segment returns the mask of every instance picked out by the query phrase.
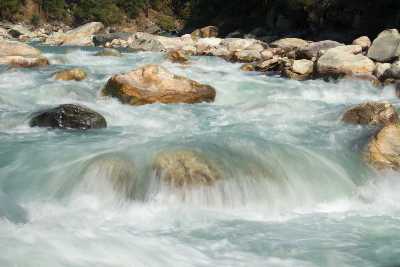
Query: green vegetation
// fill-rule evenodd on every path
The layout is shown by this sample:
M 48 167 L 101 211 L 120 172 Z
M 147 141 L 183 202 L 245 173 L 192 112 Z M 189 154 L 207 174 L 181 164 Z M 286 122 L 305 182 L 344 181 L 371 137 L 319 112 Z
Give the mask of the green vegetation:
M 12 19 L 15 15 L 20 9 L 23 3 L 22 0 L 1 0 L 0 3 L 0 18 L 8 19 Z

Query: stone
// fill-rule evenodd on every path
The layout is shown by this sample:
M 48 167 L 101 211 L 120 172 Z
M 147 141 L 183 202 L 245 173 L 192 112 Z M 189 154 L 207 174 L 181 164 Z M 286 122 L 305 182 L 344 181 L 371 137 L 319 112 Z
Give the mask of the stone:
M 272 52 L 271 49 L 266 49 L 264 50 L 260 53 L 260 54 L 263 60 L 268 60 L 273 58 L 274 56 L 273 50 Z
M 311 75 L 313 72 L 314 68 L 314 64 L 312 61 L 304 59 L 300 60 L 294 60 L 292 65 L 291 70 L 298 74 L 305 75 Z
M 47 66 L 49 63 L 48 59 L 42 56 L 41 51 L 35 48 L 23 43 L 15 41 L 4 40 L 0 40 L 0 64 L 10 65 L 14 67 L 34 67 Z
M 22 25 L 14 25 L 14 26 L 10 28 L 8 32 L 11 36 L 15 38 L 19 38 L 21 36 L 26 36 L 28 39 L 34 37 L 34 35 L 29 29 Z
M 342 121 L 352 124 L 367 125 L 387 125 L 399 122 L 399 117 L 397 112 L 394 106 L 387 102 L 366 102 L 351 108 L 346 111 L 342 117 Z
M 298 49 L 296 52 L 296 58 L 299 59 L 308 59 L 310 60 L 314 58 L 318 58 L 318 57 L 322 51 L 322 53 L 325 51 L 329 49 L 345 45 L 343 44 L 335 41 L 328 40 L 324 41 L 310 43 L 303 47 Z
M 86 107 L 78 105 L 72 104 L 64 104 L 54 108 L 46 110 L 36 113 L 30 121 L 30 127 L 46 127 L 64 129 L 73 129 L 86 130 L 91 129 L 106 128 L 107 124 L 105 118 L 100 114 Z
M 112 57 L 120 57 L 122 56 L 121 52 L 116 49 L 108 48 L 106 48 L 96 53 L 95 56 Z
M 54 78 L 57 80 L 68 81 L 74 80 L 75 81 L 80 81 L 84 80 L 87 76 L 86 72 L 84 69 L 80 68 L 71 68 L 73 69 L 64 70 L 57 72 L 54 74 Z
M 387 70 L 391 68 L 391 64 L 389 63 L 378 63 L 380 62 L 376 63 L 376 67 L 374 73 L 374 74 L 379 80 L 383 80 L 384 79 L 384 75 Z
M 112 43 L 111 42 L 114 40 L 118 39 L 127 41 L 132 34 L 131 33 L 123 32 L 117 32 L 113 33 L 103 34 L 94 35 L 93 38 L 93 42 L 95 46 L 106 46 L 104 45 L 108 42 Z
M 368 163 L 374 167 L 380 170 L 385 169 L 392 169 L 398 171 L 400 170 L 400 124 L 389 124 L 380 130 L 372 139 L 368 145 L 367 150 L 365 154 L 365 158 Z
M 252 50 L 251 46 L 252 47 L 255 48 L 252 46 L 259 44 L 263 45 L 260 41 L 253 39 L 248 39 L 233 38 L 229 38 L 222 40 L 221 45 L 221 46 L 225 47 L 232 53 L 239 52 L 243 50 Z M 257 46 L 257 47 L 262 50 L 258 51 L 261 52 L 265 48 L 261 46 Z
M 190 150 L 176 150 L 172 151 L 160 152 L 154 159 L 153 167 L 156 177 L 160 178 L 161 182 L 175 188 L 188 188 L 204 186 L 211 186 L 221 179 L 221 174 L 216 164 L 210 161 L 202 154 L 198 152 Z
M 284 38 L 273 42 L 273 43 L 270 44 L 271 47 L 275 47 L 283 49 L 286 52 L 288 52 L 292 50 L 295 50 L 303 48 L 308 45 L 308 42 L 302 39 L 296 38 Z
M 41 56 L 39 57 L 33 57 L 13 56 L 6 56 L 4 57 L 0 57 L 0 65 L 9 65 L 13 67 L 29 68 L 38 67 L 43 67 L 49 65 L 49 62 L 47 58 Z
M 207 26 L 196 30 L 191 33 L 191 36 L 196 39 L 202 38 L 206 38 L 217 37 L 218 35 L 218 28 L 215 26 Z
M 384 78 L 382 79 L 392 79 L 397 80 L 395 79 L 400 79 L 400 59 L 389 66 L 391 67 L 386 70 L 385 71 L 382 77 Z
M 356 39 L 352 42 L 353 45 L 357 45 L 361 46 L 363 51 L 366 51 L 371 47 L 372 43 L 369 37 L 365 36 L 362 36 Z
M 154 35 L 146 33 L 141 32 L 137 32 L 132 36 L 128 39 L 128 46 L 135 51 L 146 51 L 161 52 L 166 51 L 166 49 L 161 43 Z
M 52 34 L 47 38 L 45 43 L 51 45 L 75 46 L 94 46 L 93 40 L 93 36 L 99 32 L 104 29 L 104 25 L 100 22 L 91 22 L 64 33 L 57 32 Z
M 332 49 L 327 50 L 324 55 L 319 58 L 317 64 L 317 70 L 320 75 L 325 76 L 333 76 L 335 77 L 344 75 L 361 74 L 372 74 L 375 69 L 375 64 L 372 60 L 367 57 L 360 54 L 355 55 L 349 52 L 352 49 L 346 50 L 339 50 L 340 46 Z
M 375 87 L 379 87 L 383 85 L 382 84 L 380 80 L 374 75 L 372 74 L 367 73 L 363 74 L 352 74 L 346 75 L 342 78 L 358 81 L 367 81 L 372 83 Z
M 252 64 L 246 63 L 248 64 L 243 64 L 240 69 L 243 71 L 249 72 L 251 71 L 255 71 L 255 66 Z
M 168 60 L 169 60 L 174 63 L 179 63 L 183 64 L 188 62 L 189 60 L 189 58 L 183 51 L 179 50 L 175 50 L 173 51 L 169 51 L 166 56 Z
M 281 65 L 282 60 L 278 57 L 274 57 L 274 58 L 267 60 L 259 62 L 255 65 L 255 70 L 258 71 L 264 72 L 271 71 L 275 71 L 279 69 Z
M 104 96 L 110 96 L 118 98 L 122 103 L 134 105 L 138 105 L 149 104 L 157 102 L 168 104 L 169 103 L 189 103 L 210 102 L 214 101 L 216 94 L 215 89 L 208 85 L 202 84 L 181 76 L 175 75 L 159 65 L 148 65 L 123 74 L 118 74 L 111 77 L 102 91 Z
M 258 51 L 254 50 L 243 50 L 241 51 L 235 52 L 232 59 L 235 61 L 242 62 L 246 62 L 248 63 L 258 61 L 262 59 L 261 56 L 261 55 Z
M 400 56 L 400 34 L 397 29 L 389 29 L 380 33 L 376 39 L 373 42 L 368 52 L 368 57 L 376 61 L 381 62 L 389 62 L 396 58 Z
M 214 53 L 220 47 L 222 40 L 223 39 L 217 38 L 202 38 L 197 41 L 195 46 L 196 46 L 197 53 L 200 55 L 209 55 Z

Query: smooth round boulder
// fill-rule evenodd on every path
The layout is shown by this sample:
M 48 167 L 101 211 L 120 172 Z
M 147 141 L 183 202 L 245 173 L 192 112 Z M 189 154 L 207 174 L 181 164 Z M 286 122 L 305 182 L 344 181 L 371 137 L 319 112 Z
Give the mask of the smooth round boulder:
M 400 34 L 397 29 L 389 29 L 380 33 L 376 39 L 373 42 L 371 46 L 368 51 L 368 57 L 376 61 L 381 62 L 389 62 L 395 58 L 400 56 Z
M 80 81 L 84 80 L 87 76 L 86 72 L 84 69 L 80 68 L 74 68 L 72 69 L 64 70 L 57 72 L 54 74 L 54 78 L 57 80 L 68 81 L 74 80 L 75 81 Z
M 96 53 L 95 56 L 112 57 L 120 57 L 122 56 L 121 52 L 116 49 L 108 48 L 107 48 L 103 49 L 103 50 Z
M 150 104 L 158 102 L 166 104 L 179 103 L 186 103 L 190 104 L 204 102 L 210 102 L 214 101 L 216 94 L 215 89 L 208 85 L 202 84 L 184 77 L 173 74 L 163 67 L 158 65 L 151 64 L 126 73 L 114 75 L 108 81 L 101 93 L 105 96 L 117 97 L 123 104 L 138 105 Z
M 255 71 L 255 66 L 253 64 L 247 63 L 245 64 L 243 64 L 240 69 L 243 71 L 248 72 Z
M 111 193 L 115 193 L 124 198 L 129 199 L 136 199 L 137 197 L 136 191 L 137 179 L 137 174 L 134 162 L 126 158 L 126 156 L 117 154 L 107 154 L 105 155 L 98 156 L 90 161 L 84 169 L 83 182 L 84 189 L 90 191 L 108 195 Z
M 400 170 L 400 124 L 390 124 L 381 129 L 373 138 L 368 145 L 366 153 L 365 158 L 369 164 L 378 169 L 392 169 L 397 171 Z
M 64 104 L 54 108 L 38 112 L 33 117 L 30 121 L 30 127 L 46 127 L 64 129 L 76 129 L 83 130 L 104 128 L 108 127 L 105 118 L 100 114 L 86 107 L 78 105 L 72 104 Z
M 367 102 L 351 108 L 345 112 L 342 118 L 344 122 L 352 124 L 369 125 L 387 125 L 399 122 L 399 117 L 397 112 L 393 105 L 387 102 Z
M 208 160 L 204 155 L 198 152 L 190 150 L 177 150 L 173 151 L 162 152 L 156 155 L 153 164 L 153 169 L 160 180 L 170 186 L 177 188 L 182 188 L 204 186 L 211 186 L 221 179 L 221 174 L 216 165 Z

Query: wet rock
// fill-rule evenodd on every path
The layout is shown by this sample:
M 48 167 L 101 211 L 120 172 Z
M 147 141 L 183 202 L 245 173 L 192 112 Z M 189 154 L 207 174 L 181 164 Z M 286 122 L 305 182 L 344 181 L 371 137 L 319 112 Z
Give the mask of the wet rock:
M 65 104 L 54 108 L 39 112 L 33 116 L 30 122 L 30 127 L 45 127 L 65 129 L 75 129 L 84 130 L 91 129 L 106 128 L 107 126 L 105 118 L 100 114 L 88 108 L 79 105 L 71 104 Z
M 361 37 L 360 37 L 356 39 L 352 42 L 353 45 L 357 45 L 361 46 L 363 51 L 367 51 L 371 46 L 372 43 L 368 36 L 363 36 Z
M 361 104 L 347 110 L 344 114 L 342 118 L 344 122 L 352 124 L 369 125 L 387 125 L 399 122 L 399 117 L 394 106 L 387 102 L 367 102 L 362 104 Z
M 215 26 L 207 26 L 200 29 L 197 29 L 191 33 L 192 38 L 197 39 L 202 38 L 206 38 L 217 37 L 218 35 L 218 28 Z
M 103 95 L 115 97 L 119 99 L 122 103 L 134 105 L 138 105 L 149 104 L 157 102 L 164 103 L 189 103 L 210 102 L 214 101 L 216 93 L 214 88 L 208 85 L 201 84 L 197 82 L 178 75 L 174 75 L 164 68 L 158 65 L 148 65 L 124 74 L 118 74 L 109 79 L 103 91 Z
M 391 29 L 381 32 L 373 42 L 368 52 L 368 57 L 376 61 L 381 62 L 389 62 L 393 59 L 400 56 L 400 35 L 397 29 Z
M 12 56 L 7 56 L 5 57 L 0 57 L 0 65 L 5 64 L 3 65 L 8 65 L 14 67 L 26 68 L 41 67 L 49 65 L 49 62 L 47 58 L 41 57 L 32 57 Z
M 352 74 L 344 76 L 345 79 L 348 79 L 362 81 L 368 81 L 372 83 L 375 87 L 379 87 L 383 85 L 382 84 L 381 82 L 375 75 L 366 73 L 364 74 Z
M 108 48 L 107 48 L 103 49 L 103 50 L 96 53 L 95 56 L 112 57 L 120 57 L 122 56 L 121 52 L 116 49 Z
M 328 40 L 323 41 L 310 43 L 303 47 L 299 48 L 296 52 L 296 58 L 299 59 L 305 59 L 312 60 L 313 58 L 317 59 L 320 54 L 329 49 L 344 45 L 344 44 L 334 41 Z
M 240 69 L 243 71 L 249 72 L 251 71 L 255 71 L 255 66 L 252 64 L 247 63 L 247 64 L 242 65 Z
M 83 186 L 85 190 L 102 194 L 108 195 L 115 193 L 124 198 L 129 199 L 137 199 L 139 194 L 136 189 L 138 182 L 137 174 L 135 165 L 133 161 L 129 160 L 126 156 L 117 154 L 105 154 L 97 157 L 90 161 L 84 171 L 83 180 Z
M 365 158 L 369 164 L 378 169 L 389 169 L 400 170 L 400 124 L 390 124 L 381 129 L 373 138 L 368 145 L 366 153 Z
M 95 46 L 105 46 L 109 41 L 110 43 L 114 40 L 118 39 L 127 41 L 132 34 L 131 33 L 121 32 L 114 32 L 116 33 L 101 34 L 93 36 L 93 42 Z
M 0 40 L 0 64 L 10 65 L 16 67 L 34 67 L 45 66 L 49 64 L 49 62 L 46 58 L 42 56 L 40 50 L 39 50 L 28 45 L 20 42 L 4 40 Z
M 323 76 L 331 76 L 335 77 L 343 75 L 362 74 L 372 74 L 375 69 L 375 63 L 367 57 L 360 54 L 354 55 L 352 52 L 356 51 L 357 48 L 353 47 L 348 48 L 336 47 L 328 50 L 318 59 L 317 66 L 318 73 Z
M 84 80 L 87 76 L 86 72 L 84 69 L 80 68 L 72 68 L 74 69 L 63 70 L 56 73 L 55 73 L 54 77 L 56 80 L 71 81 L 71 80 L 80 81 Z
M 182 188 L 204 186 L 211 186 L 221 179 L 221 175 L 214 163 L 209 161 L 205 156 L 197 152 L 189 150 L 177 150 L 175 151 L 161 152 L 154 158 L 153 168 L 156 173 L 156 176 L 160 178 L 161 181 L 173 187 Z
M 54 33 L 47 38 L 45 43 L 51 45 L 77 46 L 94 46 L 93 40 L 93 36 L 99 32 L 104 29 L 104 25 L 100 22 L 91 22 L 69 31 L 65 33 L 59 32 Z
M 286 52 L 288 52 L 292 50 L 297 50 L 303 48 L 308 45 L 308 42 L 304 40 L 297 38 L 284 38 L 279 40 L 278 40 L 271 43 L 271 47 L 275 47 L 283 49 Z
M 183 51 L 179 50 L 175 50 L 173 51 L 169 51 L 166 56 L 168 60 L 172 61 L 171 62 L 183 64 L 188 62 L 189 60 L 189 58 Z
M 255 69 L 262 72 L 273 71 L 278 70 L 278 69 L 280 66 L 282 61 L 281 58 L 277 57 L 274 57 L 274 58 L 267 60 L 259 62 L 255 65 Z

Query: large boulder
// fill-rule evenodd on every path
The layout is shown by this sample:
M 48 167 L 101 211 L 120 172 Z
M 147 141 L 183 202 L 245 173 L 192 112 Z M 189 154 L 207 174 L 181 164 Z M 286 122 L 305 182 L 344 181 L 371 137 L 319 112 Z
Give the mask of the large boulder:
M 361 104 L 351 108 L 345 112 L 342 118 L 344 122 L 352 124 L 369 125 L 387 125 L 399 122 L 399 117 L 396 110 L 394 106 L 387 102 L 368 102 Z
M 374 167 L 378 169 L 389 169 L 400 170 L 400 124 L 390 124 L 381 129 L 373 138 L 368 145 L 365 157 L 368 163 Z
M 106 128 L 107 124 L 105 118 L 100 114 L 88 108 L 79 105 L 71 104 L 64 104 L 54 108 L 42 111 L 41 111 L 34 115 L 30 122 L 30 127 L 45 127 L 65 129 L 75 129 L 84 130 L 91 129 Z
M 99 32 L 104 29 L 104 25 L 100 22 L 91 22 L 69 31 L 65 33 L 58 32 L 54 33 L 47 38 L 45 43 L 51 45 L 77 46 L 94 46 L 93 40 L 93 36 Z
M 137 32 L 132 36 L 128 39 L 128 43 L 129 47 L 130 48 L 136 51 L 150 51 L 157 52 L 166 51 L 166 49 L 162 44 L 157 38 L 157 36 L 150 34 L 141 32 Z
M 344 45 L 344 44 L 334 41 L 328 40 L 323 41 L 310 43 L 303 47 L 299 48 L 296 52 L 296 57 L 299 59 L 309 59 L 309 60 L 313 59 L 317 59 L 321 52 L 323 52 L 329 49 Z
M 296 38 L 285 38 L 272 42 L 270 45 L 275 48 L 280 48 L 284 50 L 286 52 L 288 52 L 292 50 L 297 50 L 306 47 L 308 44 L 308 42 L 302 39 Z
M 182 188 L 204 186 L 211 186 L 221 179 L 221 173 L 218 168 L 217 165 L 210 161 L 202 154 L 198 152 L 190 150 L 175 150 L 173 151 L 162 152 L 155 156 L 153 164 L 153 168 L 156 174 L 156 176 L 160 178 L 161 182 L 176 188 Z
M 214 101 L 216 93 L 214 88 L 208 85 L 202 84 L 181 76 L 175 75 L 159 65 L 147 65 L 127 73 L 115 75 L 109 79 L 103 90 L 103 95 L 116 97 L 123 103 L 134 105 L 138 105 L 149 104 L 157 102 L 164 103 L 187 103 L 210 102 Z
M 115 32 L 117 33 L 100 34 L 93 36 L 93 42 L 95 46 L 104 46 L 107 44 L 105 43 L 110 43 L 114 40 L 118 39 L 127 41 L 132 34 L 131 33 L 121 32 Z
M 377 37 L 373 42 L 368 52 L 368 57 L 376 61 L 381 62 L 388 62 L 400 56 L 400 34 L 397 29 L 390 29 L 382 32 Z
M 56 80 L 69 81 L 73 80 L 77 81 L 81 81 L 85 79 L 87 76 L 86 72 L 84 69 L 80 68 L 73 68 L 71 69 L 63 70 L 55 73 L 54 76 L 54 77 Z
M 367 57 L 360 54 L 355 55 L 354 52 L 359 51 L 357 50 L 362 48 L 358 46 L 347 46 L 341 47 L 342 46 L 334 48 L 328 50 L 318 59 L 317 66 L 317 70 L 320 75 L 325 76 L 339 76 L 343 75 L 364 74 L 372 74 L 375 69 L 375 64 L 372 60 Z
M 191 36 L 196 39 L 203 38 L 217 37 L 218 35 L 218 28 L 215 26 L 207 26 L 199 29 L 197 29 L 191 33 Z
M 351 43 L 354 45 L 358 45 L 362 47 L 363 51 L 367 51 L 371 46 L 372 45 L 371 41 L 368 36 L 362 36 L 356 39 Z
M 17 67 L 30 67 L 45 66 L 49 64 L 49 62 L 46 58 L 42 56 L 41 51 L 26 44 L 16 41 L 0 40 L 0 64 L 10 65 Z

